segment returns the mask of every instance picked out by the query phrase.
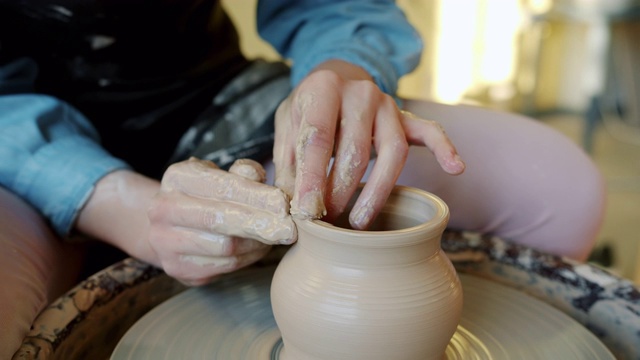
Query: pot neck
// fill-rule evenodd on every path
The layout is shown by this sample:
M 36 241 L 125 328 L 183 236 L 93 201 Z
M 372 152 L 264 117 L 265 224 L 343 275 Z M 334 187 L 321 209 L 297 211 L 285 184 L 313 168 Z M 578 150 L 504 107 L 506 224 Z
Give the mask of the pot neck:
M 355 267 L 370 266 L 382 267 L 387 266 L 398 266 L 426 261 L 441 250 L 441 237 L 446 223 L 438 224 L 425 228 L 415 228 L 393 231 L 360 231 L 344 229 L 317 220 L 315 221 L 297 221 L 299 235 L 297 244 L 311 256 L 322 260 Z

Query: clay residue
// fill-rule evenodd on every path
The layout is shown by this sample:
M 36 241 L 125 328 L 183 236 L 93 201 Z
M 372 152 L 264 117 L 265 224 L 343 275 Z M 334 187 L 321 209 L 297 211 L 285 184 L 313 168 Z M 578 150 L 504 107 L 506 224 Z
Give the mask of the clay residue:
M 309 124 L 307 118 L 309 112 L 314 110 L 316 103 L 315 95 L 312 93 L 308 93 L 299 97 L 297 103 L 301 118 L 300 133 L 297 140 L 295 152 L 296 154 L 296 166 L 298 170 L 296 176 L 296 184 L 295 189 L 300 189 L 306 187 L 301 183 L 303 178 L 309 180 L 306 174 L 306 153 L 309 146 L 318 132 L 318 128 Z M 327 214 L 324 204 L 324 194 L 322 189 L 317 187 L 305 192 L 301 199 L 298 191 L 291 202 L 291 207 L 290 212 L 293 217 L 300 219 L 317 219 Z
M 345 151 L 341 154 L 339 163 L 337 164 L 336 173 L 335 173 L 339 181 L 335 181 L 335 186 L 332 191 L 332 195 L 336 196 L 341 194 L 351 187 L 355 180 L 354 176 L 354 172 L 359 166 L 361 162 L 353 159 L 358 155 L 358 151 L 352 140 L 351 140 Z
M 302 117 L 302 123 L 306 122 L 306 116 L 310 111 L 314 111 L 316 106 L 317 106 L 316 95 L 312 93 L 307 92 L 300 95 L 295 99 L 297 99 L 296 104 L 300 113 Z
M 203 213 L 202 225 L 211 231 L 228 235 L 241 237 L 258 239 L 265 244 L 290 244 L 296 237 L 296 229 L 291 217 L 287 215 L 280 215 L 272 213 L 268 211 L 259 211 L 255 209 L 248 209 L 241 205 L 235 205 L 231 203 L 223 209 Z
M 294 218 L 303 220 L 310 219 L 318 219 L 326 215 L 327 212 L 323 200 L 323 191 L 316 189 L 316 190 L 308 191 L 301 200 L 295 197 L 293 202 L 292 200 L 290 213 Z
M 289 244 L 293 239 L 297 238 L 297 230 L 293 221 L 290 217 L 277 218 L 269 215 L 267 216 L 258 213 L 246 219 L 241 226 L 244 231 L 248 234 L 260 237 L 266 244 Z
M 320 218 L 326 214 L 326 209 L 323 200 L 324 197 L 322 189 L 316 188 L 305 193 L 301 199 L 297 192 L 291 203 L 291 215 L 299 219 L 316 219 Z M 298 170 L 296 177 L 296 189 L 300 189 L 303 187 L 302 180 L 304 178 L 309 179 L 305 176 L 306 172 L 305 153 L 312 139 L 319 130 L 312 126 L 304 126 L 296 146 L 296 159 Z
M 318 130 L 316 127 L 307 124 L 306 127 L 304 124 L 301 128 L 301 133 L 298 138 L 296 145 L 296 163 L 299 168 L 304 168 L 305 164 L 305 153 L 314 136 L 317 134 Z
M 308 146 L 318 131 L 317 127 L 310 125 L 308 119 L 308 114 L 316 111 L 317 103 L 315 93 L 304 93 L 297 97 L 296 103 L 300 117 L 300 133 L 297 138 L 296 149 L 296 164 L 298 168 L 304 168 L 305 162 L 305 153 Z

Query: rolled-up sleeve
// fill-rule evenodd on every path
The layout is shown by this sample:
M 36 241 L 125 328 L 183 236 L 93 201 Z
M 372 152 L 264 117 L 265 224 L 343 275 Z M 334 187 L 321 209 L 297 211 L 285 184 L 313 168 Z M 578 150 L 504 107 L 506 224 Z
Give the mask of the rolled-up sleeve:
M 79 112 L 63 101 L 49 96 L 26 93 L 10 94 L 0 91 L 0 184 L 29 202 L 45 216 L 59 235 L 64 236 L 68 234 L 79 211 L 90 195 L 96 182 L 106 174 L 117 169 L 128 168 L 126 163 L 112 156 L 100 146 L 98 134 L 88 120 Z M 5 89 L 10 88 L 11 83 L 16 84 L 14 74 L 3 73 L 0 66 L 0 90 L 6 85 Z
M 281 54 L 292 61 L 292 82 L 294 86 L 315 67 L 325 61 L 332 59 L 340 59 L 362 67 L 371 75 L 382 90 L 391 95 L 396 93 L 399 78 L 413 70 L 419 63 L 423 45 L 420 36 L 408 22 L 404 14 L 393 1 L 374 1 L 366 0 L 354 1 L 286 0 L 262 0 L 258 6 L 258 30 L 261 36 L 273 46 Z

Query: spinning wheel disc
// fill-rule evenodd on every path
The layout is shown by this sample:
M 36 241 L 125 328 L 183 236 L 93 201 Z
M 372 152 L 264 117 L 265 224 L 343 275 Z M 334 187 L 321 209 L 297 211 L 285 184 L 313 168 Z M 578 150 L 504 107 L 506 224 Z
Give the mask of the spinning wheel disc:
M 230 274 L 207 286 L 187 290 L 162 303 L 139 320 L 123 337 L 111 356 L 111 360 L 180 359 L 251 359 L 264 360 L 277 359 L 282 345 L 280 334 L 272 314 L 269 296 L 270 284 L 275 267 L 249 269 Z M 570 317 L 549 305 L 513 289 L 474 276 L 459 274 L 464 289 L 464 307 L 460 324 L 446 351 L 446 359 L 615 359 L 606 347 L 591 333 Z

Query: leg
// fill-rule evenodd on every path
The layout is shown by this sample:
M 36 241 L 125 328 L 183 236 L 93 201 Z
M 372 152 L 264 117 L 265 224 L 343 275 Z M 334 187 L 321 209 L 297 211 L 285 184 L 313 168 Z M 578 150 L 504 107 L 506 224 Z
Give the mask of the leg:
M 32 208 L 4 188 L 0 187 L 0 285 L 0 323 L 4 329 L 0 333 L 0 359 L 10 359 L 29 329 L 33 320 L 46 304 L 60 295 L 76 283 L 81 263 L 81 251 L 68 244 L 61 243 L 60 239 L 56 238 L 42 219 Z
M 469 106 L 451 106 L 416 100 L 407 100 L 404 108 L 423 118 L 435 120 L 442 124 L 468 167 L 461 176 L 450 176 L 441 171 L 430 153 L 424 148 L 412 147 L 405 170 L 398 183 L 422 188 L 439 196 L 449 205 L 451 213 L 450 227 L 494 234 L 537 249 L 582 260 L 586 259 L 594 243 L 602 222 L 605 204 L 605 194 L 603 180 L 597 168 L 579 147 L 547 126 L 522 116 Z

